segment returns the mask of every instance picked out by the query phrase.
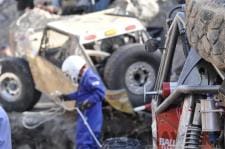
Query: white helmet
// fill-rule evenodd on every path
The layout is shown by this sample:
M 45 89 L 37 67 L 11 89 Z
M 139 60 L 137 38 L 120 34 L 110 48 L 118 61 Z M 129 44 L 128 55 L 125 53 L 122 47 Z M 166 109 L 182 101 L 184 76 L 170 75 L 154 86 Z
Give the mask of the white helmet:
M 68 57 L 67 57 L 63 63 L 62 66 L 62 71 L 68 75 L 69 75 L 70 79 L 71 78 L 76 84 L 78 80 L 78 76 L 82 67 L 86 64 L 86 62 L 81 56 L 73 55 Z

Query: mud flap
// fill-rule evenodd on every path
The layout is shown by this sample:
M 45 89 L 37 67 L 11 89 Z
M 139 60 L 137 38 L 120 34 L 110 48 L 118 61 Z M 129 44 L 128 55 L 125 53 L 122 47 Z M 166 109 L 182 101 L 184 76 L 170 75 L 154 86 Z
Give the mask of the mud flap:
M 106 100 L 111 106 L 117 110 L 127 113 L 133 113 L 133 108 L 129 100 L 127 93 L 125 89 L 120 89 L 122 90 L 107 90 L 106 95 Z

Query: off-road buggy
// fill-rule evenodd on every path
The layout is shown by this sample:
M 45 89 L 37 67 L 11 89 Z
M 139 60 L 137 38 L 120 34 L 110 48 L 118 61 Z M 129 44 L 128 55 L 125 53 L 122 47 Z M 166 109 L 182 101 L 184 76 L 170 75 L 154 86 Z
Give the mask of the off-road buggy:
M 165 48 L 163 52 L 154 92 L 148 92 L 148 94 L 155 95 L 152 99 L 152 132 L 153 148 L 170 148 L 179 149 L 190 148 L 194 149 L 205 148 L 209 149 L 220 148 L 225 148 L 225 137 L 224 133 L 225 127 L 224 115 L 225 103 L 224 97 L 225 93 L 224 52 L 224 9 L 225 0 L 186 0 L 186 6 L 180 6 L 181 10 L 187 12 L 178 12 L 175 16 L 168 30 Z M 181 56 L 177 57 L 177 54 L 182 54 L 183 63 L 177 72 L 177 79 L 172 78 L 174 63 L 177 63 L 176 59 L 181 59 Z M 183 48 L 176 48 L 179 40 L 182 41 Z M 146 42 L 147 47 L 151 47 L 151 42 Z
M 150 90 L 154 85 L 155 78 L 160 59 L 160 54 L 156 52 L 151 54 L 146 54 L 142 43 L 148 39 L 152 38 L 145 28 L 138 19 L 114 14 L 114 9 L 111 9 L 103 11 L 79 16 L 54 17 L 45 27 L 43 31 L 41 27 L 30 28 L 27 26 L 26 31 L 16 35 L 11 34 L 11 40 L 14 44 L 16 57 L 5 58 L 0 60 L 1 72 L 0 80 L 1 84 L 0 96 L 2 105 L 9 111 L 23 111 L 31 109 L 39 99 L 42 92 L 48 95 L 57 90 L 63 92 L 70 92 L 75 89 L 71 82 L 67 80 L 60 70 L 61 65 L 65 58 L 70 55 L 77 54 L 83 56 L 87 62 L 102 78 L 107 88 L 111 90 L 126 89 L 128 96 L 133 106 L 143 104 L 143 97 L 144 85 Z M 118 105 L 115 100 L 111 101 L 114 106 L 123 111 L 128 112 L 132 111 L 128 101 L 121 98 L 120 103 L 124 103 Z M 121 92 L 112 91 L 108 91 L 107 97 L 112 99 L 117 99 L 121 97 Z M 25 17 L 25 15 L 30 15 L 25 13 L 15 24 L 18 25 Z

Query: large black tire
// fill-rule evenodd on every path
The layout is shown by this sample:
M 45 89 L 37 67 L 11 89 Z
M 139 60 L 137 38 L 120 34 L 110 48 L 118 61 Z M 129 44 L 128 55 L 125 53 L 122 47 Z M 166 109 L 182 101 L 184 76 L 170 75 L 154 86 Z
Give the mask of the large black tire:
M 187 31 L 189 42 L 190 43 L 192 47 L 196 48 L 199 54 L 206 60 L 214 64 L 218 67 L 224 70 L 225 66 L 225 1 L 223 0 L 186 0 L 186 7 L 187 27 Z
M 41 95 L 41 93 L 35 89 L 35 87 L 29 67 L 28 63 L 25 60 L 17 58 L 5 58 L 0 60 L 1 73 L 0 74 L 0 102 L 7 111 L 15 111 L 20 112 L 32 109 L 39 99 Z
M 160 59 L 160 57 L 159 53 L 155 53 L 147 54 L 145 50 L 144 45 L 138 44 L 130 44 L 122 47 L 113 53 L 112 55 L 108 60 L 105 67 L 104 72 L 104 79 L 109 89 L 120 89 L 125 88 L 127 91 L 129 98 L 131 102 L 134 107 L 139 106 L 144 104 L 144 85 L 148 84 L 145 89 L 151 90 L 154 86 Z

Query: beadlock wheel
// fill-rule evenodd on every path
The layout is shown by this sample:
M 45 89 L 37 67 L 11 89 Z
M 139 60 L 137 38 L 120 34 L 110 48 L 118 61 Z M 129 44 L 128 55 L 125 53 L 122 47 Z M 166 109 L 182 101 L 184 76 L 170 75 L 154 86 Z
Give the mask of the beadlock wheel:
M 107 62 L 104 71 L 104 80 L 106 83 L 108 88 L 113 90 L 125 88 L 126 89 L 129 99 L 134 107 L 139 106 L 144 104 L 144 88 L 149 89 L 147 90 L 152 90 L 154 86 L 157 72 L 159 67 L 160 57 L 159 53 L 146 53 L 144 46 L 145 45 L 137 44 L 130 44 L 121 47 L 114 52 Z M 149 97 L 148 100 L 152 100 Z
M 0 93 L 3 98 L 7 101 L 9 102 L 13 102 L 17 101 L 21 94 L 22 90 L 22 83 L 20 79 L 14 74 L 12 73 L 4 73 L 4 74 L 0 76 Z
M 155 76 L 156 78 L 155 73 L 156 73 L 154 68 L 146 62 L 138 62 L 134 63 L 128 67 L 126 72 L 125 75 L 125 84 L 129 91 L 135 94 L 140 95 L 144 93 L 144 86 L 147 88 L 153 88 L 154 84 Z

